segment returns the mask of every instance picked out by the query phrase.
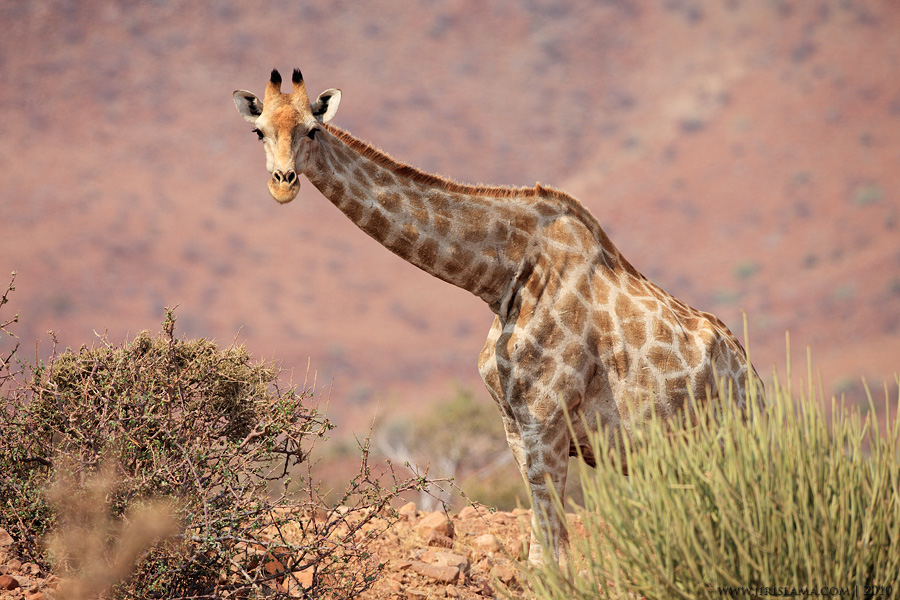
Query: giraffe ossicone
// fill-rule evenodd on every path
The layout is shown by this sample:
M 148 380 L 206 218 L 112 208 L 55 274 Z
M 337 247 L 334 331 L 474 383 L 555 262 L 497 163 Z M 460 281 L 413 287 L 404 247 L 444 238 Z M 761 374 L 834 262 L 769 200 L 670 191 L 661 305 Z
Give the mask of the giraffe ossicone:
M 478 360 L 479 371 L 502 416 L 508 443 L 533 500 L 533 528 L 529 562 L 538 563 L 545 559 L 533 533 L 539 527 L 546 531 L 557 560 L 565 560 L 568 533 L 552 507 L 550 485 L 563 498 L 569 457 L 580 453 L 591 464 L 603 458 L 591 456 L 588 427 L 599 422 L 611 441 L 630 434 L 651 411 L 668 418 L 685 409 L 693 398 L 725 403 L 718 395 L 717 376 L 734 383 L 732 401 L 742 410 L 758 378 L 740 342 L 717 317 L 684 304 L 646 279 L 623 257 L 587 208 L 565 192 L 541 185 L 525 188 L 464 185 L 411 167 L 331 124 L 341 98 L 339 89 L 326 90 L 311 104 L 299 69 L 294 71 L 292 93 L 281 93 L 281 75 L 273 70 L 262 101 L 249 91 L 234 91 L 234 103 L 264 144 L 271 196 L 283 204 L 296 198 L 301 174 L 363 231 L 408 262 L 483 299 L 496 316 Z

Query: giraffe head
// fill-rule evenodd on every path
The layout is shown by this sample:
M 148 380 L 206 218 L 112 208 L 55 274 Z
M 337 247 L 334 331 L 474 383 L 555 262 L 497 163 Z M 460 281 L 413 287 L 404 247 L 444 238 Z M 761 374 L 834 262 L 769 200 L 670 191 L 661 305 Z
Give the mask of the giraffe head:
M 336 113 L 342 93 L 337 89 L 325 90 L 312 105 L 308 97 L 300 69 L 294 69 L 292 77 L 293 91 L 287 95 L 281 92 L 282 77 L 277 70 L 273 70 L 265 91 L 264 101 L 246 90 L 234 91 L 233 96 L 236 107 L 244 119 L 255 126 L 253 131 L 263 143 L 266 156 L 266 167 L 271 175 L 267 188 L 278 203 L 287 203 L 295 198 L 299 190 L 298 173 L 302 173 L 309 163 L 312 149 L 320 123 L 328 122 Z

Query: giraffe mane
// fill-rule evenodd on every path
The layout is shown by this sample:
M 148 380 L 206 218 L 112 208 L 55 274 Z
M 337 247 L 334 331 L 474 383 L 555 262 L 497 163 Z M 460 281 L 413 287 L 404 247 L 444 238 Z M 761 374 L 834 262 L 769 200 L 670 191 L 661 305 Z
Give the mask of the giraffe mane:
M 427 186 L 437 187 L 449 192 L 498 198 L 542 198 L 556 201 L 568 212 L 582 221 L 600 239 L 607 238 L 595 216 L 576 198 L 562 190 L 536 183 L 534 187 L 475 185 L 460 183 L 443 176 L 423 171 L 406 163 L 396 160 L 384 151 L 367 142 L 328 122 L 324 127 L 364 158 L 371 160 L 396 175 Z

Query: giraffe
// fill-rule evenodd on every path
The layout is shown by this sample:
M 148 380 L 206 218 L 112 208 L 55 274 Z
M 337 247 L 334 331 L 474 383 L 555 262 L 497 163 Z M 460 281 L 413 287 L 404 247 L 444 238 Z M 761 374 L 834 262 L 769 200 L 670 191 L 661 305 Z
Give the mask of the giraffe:
M 270 194 L 280 203 L 292 202 L 299 191 L 301 174 L 365 233 L 411 264 L 484 300 L 495 316 L 486 342 L 478 357 L 478 368 L 489 392 L 499 409 L 510 449 L 531 496 L 533 511 L 529 564 L 567 560 L 567 531 L 551 504 L 551 488 L 563 498 L 569 457 L 579 455 L 593 467 L 601 457 L 593 456 L 587 432 L 598 423 L 612 442 L 627 435 L 654 411 L 666 419 L 689 407 L 692 398 L 720 401 L 716 376 L 731 382 L 733 406 L 742 410 L 748 402 L 751 387 L 758 378 L 739 341 L 717 317 L 688 306 L 646 279 L 622 255 L 593 216 L 578 200 L 563 191 L 539 184 L 520 188 L 461 184 L 397 161 L 382 151 L 330 123 L 340 103 L 341 90 L 329 89 L 310 102 L 301 71 L 293 70 L 291 93 L 282 93 L 280 72 L 273 69 L 262 100 L 247 90 L 234 91 L 233 101 L 264 146 Z M 553 556 L 548 559 L 535 539 L 539 527 L 546 533 Z

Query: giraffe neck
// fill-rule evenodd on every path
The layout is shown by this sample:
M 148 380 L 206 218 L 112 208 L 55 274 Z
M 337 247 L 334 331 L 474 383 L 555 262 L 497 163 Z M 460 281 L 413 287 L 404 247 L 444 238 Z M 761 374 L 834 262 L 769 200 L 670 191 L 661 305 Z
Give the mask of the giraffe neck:
M 540 197 L 541 188 L 527 189 L 465 186 L 425 173 L 393 160 L 389 156 L 330 124 L 317 134 L 318 145 L 305 173 L 311 183 L 361 229 L 398 256 L 440 279 L 467 290 L 486 301 L 497 313 L 510 293 L 524 258 L 534 238 L 540 214 L 554 208 Z

